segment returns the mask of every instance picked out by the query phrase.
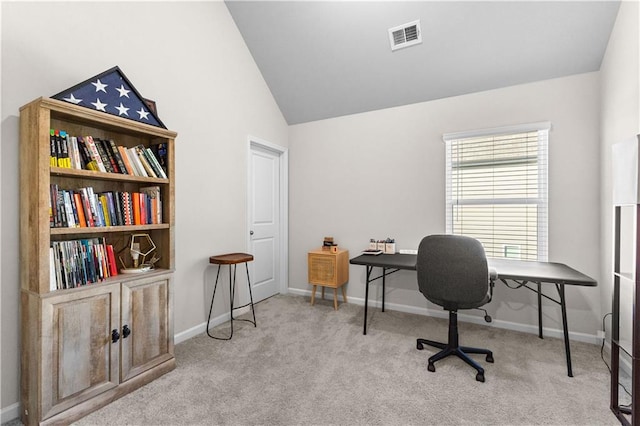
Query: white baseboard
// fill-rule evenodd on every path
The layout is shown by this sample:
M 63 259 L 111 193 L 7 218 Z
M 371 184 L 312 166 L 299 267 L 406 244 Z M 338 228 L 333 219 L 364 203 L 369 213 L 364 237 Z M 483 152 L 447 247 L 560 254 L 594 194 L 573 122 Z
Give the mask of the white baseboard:
M 204 322 L 189 329 L 174 335 L 174 343 L 178 344 L 198 335 L 206 332 L 207 323 Z M 229 321 L 230 317 L 228 312 L 211 319 L 209 326 L 211 328 Z M 244 308 L 234 309 L 234 318 L 247 312 L 251 309 L 248 307 L 242 307 Z
M 494 319 L 491 323 L 486 323 L 482 317 L 467 315 L 461 313 L 457 316 L 461 321 L 521 332 L 538 335 L 538 326 L 518 323 Z M 385 309 L 389 309 L 397 311 L 440 318 L 448 318 L 448 313 L 443 310 L 435 310 L 407 305 L 385 302 Z M 594 335 L 584 333 L 572 332 L 569 329 L 569 339 L 571 340 L 594 344 L 601 344 L 601 339 Z M 543 327 L 543 335 L 545 336 L 564 339 L 564 335 L 562 330 L 553 328 Z M 289 293 L 311 297 L 311 291 L 293 288 L 289 288 Z M 359 298 L 351 296 L 348 299 L 348 303 L 364 306 L 364 298 Z M 381 301 L 377 300 L 370 300 L 367 306 L 381 309 Z M 338 299 L 342 301 L 342 297 L 338 294 Z
M 13 420 L 20 418 L 20 411 L 21 403 L 17 402 L 13 404 L 3 408 L 0 411 L 0 420 L 2 424 L 6 423 Z

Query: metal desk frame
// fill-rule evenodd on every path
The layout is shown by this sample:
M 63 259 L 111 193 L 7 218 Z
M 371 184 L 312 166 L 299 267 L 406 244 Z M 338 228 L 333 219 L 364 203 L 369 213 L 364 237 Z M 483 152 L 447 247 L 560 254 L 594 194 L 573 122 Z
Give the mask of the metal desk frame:
M 561 306 L 565 350 L 568 376 L 573 378 L 566 307 L 565 285 L 590 286 L 596 286 L 597 282 L 586 275 L 564 264 L 551 262 L 536 262 L 508 259 L 488 259 L 488 267 L 495 274 L 496 278 L 512 289 L 523 287 L 537 293 L 539 338 L 543 338 L 542 315 L 541 305 L 543 297 Z M 365 293 L 363 334 L 366 334 L 368 303 L 369 283 L 382 278 L 382 313 L 385 308 L 385 292 L 386 276 L 401 270 L 416 270 L 417 255 L 405 254 L 383 254 L 378 256 L 368 255 L 361 255 L 350 260 L 350 264 L 366 266 L 366 286 Z M 542 293 L 542 283 L 554 284 L 558 294 L 559 300 Z M 373 267 L 382 267 L 382 272 L 379 276 L 371 278 Z M 509 285 L 508 281 L 516 282 L 516 286 Z M 535 288 L 530 287 L 529 283 L 537 284 Z

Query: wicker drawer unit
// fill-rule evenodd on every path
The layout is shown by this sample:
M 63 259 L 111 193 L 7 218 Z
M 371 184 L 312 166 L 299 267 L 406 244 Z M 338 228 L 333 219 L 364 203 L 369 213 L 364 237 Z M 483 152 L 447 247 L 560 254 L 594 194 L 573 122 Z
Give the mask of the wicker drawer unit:
M 337 290 L 340 286 L 342 289 L 343 302 L 347 302 L 346 291 L 343 285 L 348 282 L 349 274 L 349 254 L 348 250 L 338 250 L 334 252 L 327 250 L 317 249 L 308 252 L 308 281 L 313 287 L 311 298 L 311 306 L 315 301 L 315 295 L 317 286 L 322 286 L 322 296 L 324 299 L 324 288 L 329 287 L 334 289 L 334 308 L 338 310 L 337 295 Z

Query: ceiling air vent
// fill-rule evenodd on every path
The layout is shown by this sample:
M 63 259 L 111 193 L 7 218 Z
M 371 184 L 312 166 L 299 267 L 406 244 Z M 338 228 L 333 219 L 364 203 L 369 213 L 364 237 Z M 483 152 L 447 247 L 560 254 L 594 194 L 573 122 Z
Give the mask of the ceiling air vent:
M 389 29 L 389 37 L 392 51 L 418 44 L 422 42 L 422 38 L 419 19 L 418 20 Z

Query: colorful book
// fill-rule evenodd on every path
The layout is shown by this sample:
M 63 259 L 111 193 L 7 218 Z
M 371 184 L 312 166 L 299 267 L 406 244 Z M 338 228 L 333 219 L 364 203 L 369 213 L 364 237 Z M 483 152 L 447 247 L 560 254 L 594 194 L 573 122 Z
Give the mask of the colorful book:
M 100 154 L 96 145 L 96 144 L 91 136 L 86 136 L 84 139 L 86 145 L 91 157 L 92 161 L 94 161 L 98 171 L 105 172 L 107 171 L 103 162 Z

